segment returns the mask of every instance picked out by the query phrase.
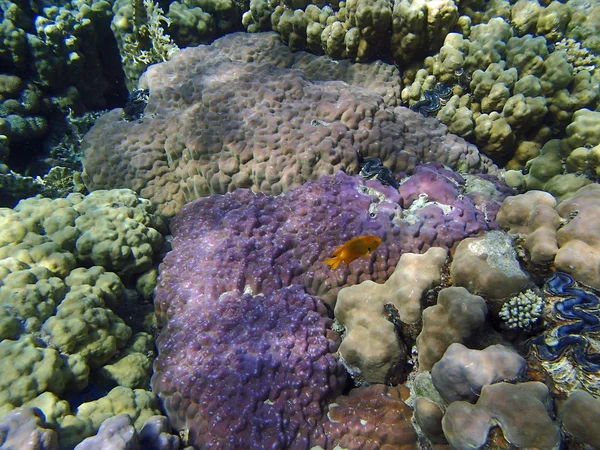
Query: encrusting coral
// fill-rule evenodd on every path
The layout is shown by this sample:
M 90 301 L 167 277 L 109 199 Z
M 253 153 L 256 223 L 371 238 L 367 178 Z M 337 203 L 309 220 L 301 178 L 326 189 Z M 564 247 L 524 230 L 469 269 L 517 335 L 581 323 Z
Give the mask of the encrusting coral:
M 416 344 L 418 354 L 419 370 L 430 370 L 436 362 L 440 360 L 450 345 L 454 343 L 468 343 L 477 336 L 483 328 L 488 311 L 486 303 L 482 297 L 471 294 L 463 287 L 448 287 L 438 292 L 437 304 L 426 308 L 423 312 L 423 328 L 417 337 Z
M 499 231 L 491 231 L 480 237 L 467 238 L 460 242 L 456 249 L 450 270 L 454 285 L 465 287 L 471 292 L 492 299 L 498 299 L 516 294 L 528 286 L 529 276 L 520 267 L 517 255 L 512 246 L 512 241 L 508 235 Z
M 435 363 L 431 370 L 433 384 L 444 400 L 449 403 L 465 400 L 472 402 L 476 401 L 481 392 L 482 387 L 502 381 L 513 382 L 523 378 L 527 364 L 526 360 L 514 351 L 500 344 L 489 346 L 482 350 L 472 350 L 459 343 L 453 343 L 448 347 L 441 360 Z
M 444 434 L 454 449 L 481 448 L 486 443 L 490 428 L 497 425 L 502 429 L 507 441 L 515 445 L 526 448 L 535 448 L 550 450 L 557 447 L 560 442 L 560 430 L 558 426 L 550 417 L 546 409 L 545 402 L 549 395 L 549 389 L 541 382 L 533 381 L 514 385 L 509 383 L 499 383 L 483 386 L 480 397 L 475 405 L 465 401 L 457 401 L 450 404 L 442 420 Z

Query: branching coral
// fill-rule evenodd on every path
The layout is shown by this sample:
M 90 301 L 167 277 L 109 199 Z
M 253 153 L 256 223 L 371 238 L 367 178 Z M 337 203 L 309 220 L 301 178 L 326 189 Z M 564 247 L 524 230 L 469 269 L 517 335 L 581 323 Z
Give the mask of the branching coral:
M 151 64 L 168 60 L 174 51 L 178 50 L 177 46 L 172 40 L 170 36 L 164 32 L 163 23 L 168 27 L 171 21 L 164 15 L 164 12 L 160 6 L 152 0 L 132 0 L 133 12 L 133 32 L 125 38 L 122 56 L 123 62 L 130 57 L 135 63 L 147 66 Z
M 511 298 L 509 301 L 504 304 L 499 314 L 509 328 L 528 329 L 538 320 L 542 312 L 543 298 L 532 290 L 529 289 Z
M 598 62 L 598 57 L 592 54 L 589 49 L 581 46 L 581 43 L 571 38 L 565 38 L 555 44 L 554 49 L 560 51 L 564 51 L 566 55 L 567 61 L 573 65 L 574 71 L 576 73 L 583 71 L 595 72 Z

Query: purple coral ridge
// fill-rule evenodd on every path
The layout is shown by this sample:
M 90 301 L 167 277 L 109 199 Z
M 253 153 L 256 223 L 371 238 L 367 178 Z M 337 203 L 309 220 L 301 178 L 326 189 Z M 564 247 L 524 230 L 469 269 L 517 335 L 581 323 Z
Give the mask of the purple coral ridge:
M 172 222 L 173 249 L 163 261 L 155 301 L 158 316 L 165 327 L 158 340 L 159 353 L 152 382 L 153 390 L 159 394 L 175 427 L 189 429 L 190 443 L 208 448 L 307 448 L 318 445 L 331 449 L 331 438 L 324 434 L 327 406 L 344 388 L 345 372 L 333 354 L 337 348 L 339 337 L 329 329 L 330 321 L 324 301 L 333 304 L 339 288 L 368 279 L 383 282 L 392 272 L 403 252 L 423 252 L 432 246 L 450 247 L 467 236 L 495 227 L 494 217 L 479 210 L 470 193 L 452 197 L 448 209 L 432 204 L 408 211 L 402 209 L 403 200 L 396 189 L 339 172 L 336 176 L 310 182 L 281 196 L 272 196 L 241 189 L 228 194 L 211 196 L 186 205 Z M 333 271 L 322 262 L 338 246 L 350 238 L 366 234 L 379 235 L 383 241 L 376 253 Z M 432 186 L 422 186 L 426 194 L 433 189 L 461 189 L 459 181 L 439 177 Z M 484 203 L 489 211 L 495 211 L 505 195 L 496 191 L 497 197 Z M 446 170 L 433 164 L 429 173 Z

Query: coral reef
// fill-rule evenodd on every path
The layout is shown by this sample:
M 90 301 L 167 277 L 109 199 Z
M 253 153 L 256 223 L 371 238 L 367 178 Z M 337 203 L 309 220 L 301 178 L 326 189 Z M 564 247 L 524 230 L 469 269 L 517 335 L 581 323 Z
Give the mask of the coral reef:
M 146 416 L 159 413 L 157 397 L 148 390 L 153 350 L 152 336 L 139 332 L 132 335 L 132 327 L 138 328 L 129 311 L 119 317 L 140 295 L 134 290 L 136 278 L 151 271 L 155 255 L 161 250 L 165 225 L 148 202 L 125 190 L 99 192 L 88 196 L 73 194 L 63 199 L 33 198 L 21 201 L 14 209 L 0 208 L 0 221 L 3 231 L 0 240 L 0 348 L 3 362 L 1 373 L 0 418 L 21 406 L 37 408 L 42 411 L 46 422 L 57 433 L 59 448 L 72 448 L 83 439 L 95 433 L 104 419 L 116 413 L 126 412 L 134 419 L 136 428 L 140 429 Z M 94 263 L 100 263 L 117 271 L 121 276 L 108 271 Z
M 574 390 L 559 410 L 564 430 L 578 441 L 593 447 L 600 447 L 600 433 L 595 425 L 600 418 L 600 401 L 585 391 L 581 390 Z
M 295 51 L 307 49 L 316 54 L 324 54 L 336 58 L 349 58 L 359 61 L 372 60 L 382 53 L 388 54 L 395 64 L 403 65 L 415 59 L 421 54 L 439 49 L 443 39 L 457 21 L 458 17 L 458 8 L 456 3 L 450 0 L 434 2 L 416 1 L 403 1 L 394 3 L 378 0 L 363 1 L 351 0 L 340 4 L 336 2 L 328 4 L 307 4 L 310 2 L 267 2 L 263 0 L 252 0 L 242 19 L 244 26 L 251 32 L 272 29 L 280 34 L 285 42 Z
M 570 274 L 577 280 L 595 288 L 600 288 L 600 271 L 598 242 L 596 227 L 600 205 L 600 184 L 589 184 L 579 189 L 569 198 L 556 205 L 556 201 L 547 194 L 537 191 L 530 191 L 524 194 L 506 199 L 498 214 L 499 225 L 518 239 L 519 243 L 527 252 L 527 259 L 535 264 L 553 263 L 556 269 Z
M 598 294 L 600 287 L 600 184 L 600 0 L 396 0 L 317 0 L 76 0 L 64 2 L 1 0 L 0 9 L 0 205 L 0 250 L 0 448 L 123 448 L 174 450 L 182 446 L 237 448 L 423 448 L 439 444 L 456 448 L 518 448 L 599 447 L 600 381 Z M 333 269 L 323 262 L 334 249 L 359 235 L 376 235 L 382 244 L 370 254 Z M 82 136 L 104 109 L 125 106 L 104 114 L 85 138 L 82 175 Z M 212 41 L 244 26 L 253 34 L 237 33 Z
M 165 28 L 169 26 L 171 22 L 165 15 L 160 5 L 152 0 L 137 0 L 133 1 L 115 1 L 113 7 L 114 15 L 111 22 L 111 28 L 118 44 L 125 73 L 125 80 L 129 91 L 135 89 L 140 76 L 147 67 L 155 63 L 168 60 L 178 48 L 169 35 L 165 33 Z
M 487 211 L 493 212 L 496 204 L 477 191 L 449 198 L 445 197 L 460 187 L 459 176 L 434 164 L 421 170 L 406 181 L 406 196 L 381 183 L 339 173 L 304 185 L 281 196 L 270 196 L 240 189 L 225 195 L 216 195 L 187 204 L 172 221 L 173 249 L 163 261 L 155 299 L 156 309 L 164 328 L 158 340 L 159 353 L 152 382 L 153 388 L 162 399 L 175 426 L 189 428 L 191 442 L 197 445 L 207 442 L 233 442 L 236 447 L 249 445 L 249 440 L 262 446 L 273 443 L 294 447 L 303 443 L 322 446 L 326 439 L 322 426 L 328 405 L 343 388 L 344 367 L 333 355 L 338 346 L 337 335 L 326 328 L 330 322 L 323 300 L 333 306 L 340 288 L 366 280 L 383 281 L 392 273 L 402 253 L 424 252 L 432 246 L 452 246 L 455 241 L 493 225 L 493 215 L 486 216 L 472 204 L 488 204 Z M 354 236 L 376 233 L 383 241 L 370 258 L 361 258 L 333 272 L 322 262 L 335 247 Z M 417 190 L 441 203 L 416 206 L 412 197 Z M 275 434 L 274 427 L 283 421 L 288 423 L 285 433 Z M 311 420 L 299 419 L 301 404 Z M 481 180 L 486 187 L 494 186 L 490 178 Z M 466 320 L 460 319 L 457 328 L 467 328 Z M 502 194 L 492 189 L 491 197 L 502 198 Z M 400 201 L 409 209 L 405 217 Z M 477 304 L 481 317 L 485 306 Z M 257 432 L 254 423 L 260 423 L 261 434 Z M 223 418 L 218 426 L 216 416 Z
M 159 354 L 152 381 L 153 390 L 162 398 L 164 406 L 175 427 L 189 429 L 188 443 L 198 447 L 212 443 L 239 448 L 324 446 L 327 441 L 322 425 L 328 402 L 343 390 L 346 372 L 332 354 L 337 348 L 337 336 L 328 329 L 327 310 L 319 298 L 309 295 L 299 286 L 262 293 L 247 293 L 237 290 L 222 293 L 219 300 L 206 296 L 191 298 L 178 314 L 172 314 L 158 341 Z M 160 281 L 158 295 L 160 301 L 165 296 L 180 297 L 177 285 L 169 288 L 166 281 Z M 186 346 L 181 345 L 182 338 L 187 342 Z
M 504 321 L 507 327 L 512 328 L 516 328 L 526 330 L 531 328 L 540 317 L 542 310 L 543 302 L 543 298 L 532 290 L 529 289 L 514 296 L 503 305 L 499 315 Z
M 20 408 L 12 411 L 4 417 L 0 424 L 0 446 L 7 449 L 18 448 L 25 450 L 41 449 L 46 450 L 58 450 L 58 443 L 57 436 L 55 431 L 45 426 L 43 415 L 39 409 L 31 408 Z
M 357 450 L 374 447 L 379 448 L 393 447 L 403 450 L 416 450 L 418 437 L 411 424 L 412 411 L 403 401 L 405 394 L 403 386 L 393 387 L 380 384 L 352 389 L 348 394 L 337 397 L 328 412 L 328 421 L 325 426 L 326 433 L 342 448 Z
M 471 292 L 492 299 L 504 298 L 518 293 L 527 287 L 529 283 L 529 276 L 520 267 L 517 255 L 512 246 L 512 241 L 508 235 L 500 231 L 490 231 L 483 236 L 465 239 L 457 246 L 450 269 L 451 275 L 454 285 L 465 287 Z
M 80 264 L 93 265 L 101 265 L 124 276 L 143 272 L 151 267 L 153 255 L 159 251 L 163 242 L 162 233 L 166 233 L 166 228 L 161 217 L 155 214 L 155 208 L 146 200 L 138 198 L 134 193 L 128 190 L 114 190 L 112 191 L 98 191 L 87 196 L 72 194 L 63 199 L 50 199 L 32 198 L 21 201 L 13 210 L 5 209 L 1 210 L 0 218 L 8 231 L 0 241 L 4 245 L 23 247 L 32 243 L 27 238 L 28 227 L 34 227 L 31 231 L 39 231 L 42 237 L 38 239 L 46 244 L 46 248 L 54 247 L 69 251 Z M 48 269 L 55 270 L 54 266 Z
M 379 92 L 395 89 L 383 65 L 373 76 L 362 73 L 362 67 L 354 64 L 345 76 L 349 84 L 330 80 L 347 68 L 339 67 L 328 58 L 292 53 L 272 33 L 251 35 L 231 34 L 208 46 L 187 49 L 176 53 L 171 61 L 151 66 L 141 81 L 141 86 L 150 90 L 144 120 L 129 122 L 123 119 L 121 109 L 116 109 L 101 117 L 84 138 L 84 181 L 91 190 L 126 186 L 158 204 L 161 212 L 170 216 L 178 211 L 185 202 L 214 193 L 223 193 L 242 187 L 277 194 L 340 169 L 357 174 L 360 158 L 376 157 L 393 172 L 410 171 L 420 162 L 437 161 L 466 172 L 494 171 L 495 167 L 473 147 L 449 134 L 446 128 L 407 109 L 387 107 Z M 390 81 L 378 84 L 377 78 Z
M 558 249 L 556 238 L 556 232 L 561 224 L 561 218 L 555 210 L 557 203 L 556 199 L 549 193 L 541 191 L 529 191 L 529 192 L 507 198 L 504 202 L 497 215 L 498 223 L 502 229 L 506 230 L 509 235 L 517 240 L 519 245 L 528 252 L 528 257 L 534 264 L 543 264 L 553 261 Z
M 476 143 L 483 153 L 502 163 L 509 161 L 509 168 L 519 168 L 536 155 L 539 149 L 552 135 L 559 136 L 563 128 L 574 120 L 576 111 L 586 108 L 596 108 L 600 94 L 594 66 L 585 66 L 589 59 L 578 60 L 573 55 L 581 55 L 580 50 L 558 46 L 553 50 L 548 51 L 548 34 L 558 29 L 551 13 L 543 16 L 551 28 L 538 24 L 538 28 L 549 30 L 537 36 L 529 34 L 514 37 L 514 32 L 507 20 L 497 16 L 484 23 L 473 26 L 468 33 L 448 33 L 439 53 L 425 59 L 425 68 L 413 73 L 406 71 L 404 78 L 410 82 L 402 92 L 402 101 L 414 106 L 418 105 L 422 96 L 438 82 L 454 85 L 454 95 L 443 105 L 432 110 L 440 121 L 448 125 L 450 130 Z M 515 6 L 516 11 L 525 11 Z
M 528 161 L 524 171 L 512 170 L 507 171 L 505 177 L 508 184 L 522 192 L 533 190 L 541 190 L 551 193 L 559 202 L 572 196 L 580 188 L 591 183 L 591 179 L 595 179 L 600 155 L 590 144 L 585 147 L 578 147 L 571 150 L 566 139 L 560 140 L 554 139 L 545 143 L 539 151 L 538 155 Z M 576 111 L 574 117 L 580 117 L 584 116 L 579 113 L 587 110 Z M 567 128 L 572 131 L 576 129 L 572 122 Z
M 95 436 L 87 438 L 75 447 L 75 450 L 115 449 L 142 450 L 177 450 L 180 446 L 180 440 L 178 436 L 170 434 L 170 426 L 168 420 L 163 416 L 152 416 L 148 418 L 138 433 L 134 426 L 132 418 L 128 414 L 125 413 L 114 416 L 104 421 Z

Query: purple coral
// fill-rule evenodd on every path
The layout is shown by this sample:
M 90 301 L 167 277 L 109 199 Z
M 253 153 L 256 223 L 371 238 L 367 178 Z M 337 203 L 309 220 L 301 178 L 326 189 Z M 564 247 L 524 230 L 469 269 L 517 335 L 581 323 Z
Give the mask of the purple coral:
M 307 448 L 313 445 L 326 446 L 323 422 L 328 400 L 341 393 L 345 382 L 345 371 L 333 355 L 338 345 L 336 334 L 327 329 L 330 324 L 325 307 L 317 297 L 307 295 L 301 287 L 295 286 L 269 294 L 254 296 L 236 291 L 224 293 L 217 299 L 194 299 L 188 304 L 184 313 L 172 319 L 158 340 L 161 355 L 156 363 L 153 387 L 165 401 L 165 406 L 175 427 L 189 429 L 189 443 L 204 448 Z
M 154 391 L 160 395 L 175 427 L 189 429 L 190 442 L 199 446 L 227 448 L 302 448 L 318 445 L 329 448 L 332 438 L 323 431 L 327 404 L 344 389 L 345 373 L 333 354 L 337 350 L 338 336 L 328 329 L 330 322 L 324 300 L 333 304 L 339 288 L 368 279 L 385 281 L 404 252 L 423 252 L 432 246 L 450 247 L 466 236 L 495 227 L 493 220 L 476 207 L 469 194 L 452 198 L 448 209 L 434 204 L 407 212 L 402 209 L 399 192 L 374 181 L 366 181 L 340 172 L 335 176 L 308 183 L 282 196 L 272 196 L 240 190 L 199 200 L 185 206 L 172 222 L 173 248 L 163 262 L 155 300 L 158 315 L 165 326 L 158 341 L 159 353 L 152 382 Z M 350 238 L 366 234 L 382 236 L 382 245 L 368 258 L 362 258 L 333 272 L 322 262 L 336 247 Z M 489 200 L 490 211 L 504 196 L 498 192 L 498 200 Z M 439 189 L 444 183 L 461 184 L 441 179 L 434 189 Z M 424 185 L 424 194 L 434 194 Z

